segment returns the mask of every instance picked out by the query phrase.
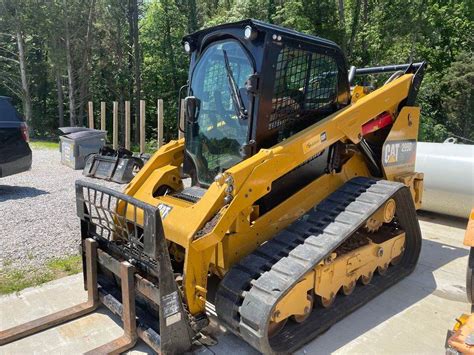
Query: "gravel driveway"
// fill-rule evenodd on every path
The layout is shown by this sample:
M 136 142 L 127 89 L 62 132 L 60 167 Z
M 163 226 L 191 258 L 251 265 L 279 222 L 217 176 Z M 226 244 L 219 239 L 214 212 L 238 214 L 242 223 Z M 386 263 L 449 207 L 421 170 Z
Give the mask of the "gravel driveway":
M 0 179 L 0 270 L 6 266 L 13 268 L 24 268 L 35 267 L 43 264 L 49 259 L 77 254 L 80 237 L 79 219 L 76 215 L 75 196 L 75 180 L 80 179 L 92 181 L 98 184 L 121 190 L 126 186 L 97 179 L 82 177 L 82 170 L 73 170 L 60 163 L 60 153 L 53 149 L 34 149 L 33 154 L 33 163 L 30 171 Z

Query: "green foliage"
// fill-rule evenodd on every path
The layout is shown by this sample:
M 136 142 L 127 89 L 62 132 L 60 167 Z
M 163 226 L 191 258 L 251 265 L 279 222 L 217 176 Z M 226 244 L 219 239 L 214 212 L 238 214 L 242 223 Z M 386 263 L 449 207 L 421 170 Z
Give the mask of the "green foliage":
M 187 22 L 186 18 L 174 1 L 152 1 L 146 9 L 145 14 L 140 23 L 141 31 L 141 43 L 143 50 L 143 72 L 144 92 L 148 101 L 156 105 L 156 99 L 161 97 L 164 101 L 164 112 L 165 120 L 164 125 L 165 139 L 168 140 L 172 138 L 177 130 L 178 94 L 179 88 L 186 83 L 187 78 L 188 58 L 181 46 L 181 39 L 186 34 Z M 151 127 L 156 127 L 156 112 L 154 106 L 147 116 L 151 118 L 147 137 L 152 134 Z
M 67 126 L 69 113 L 68 80 L 65 39 L 66 18 L 71 28 L 72 63 L 77 84 L 76 96 L 79 125 L 86 123 L 87 101 L 93 100 L 98 118 L 100 100 L 107 102 L 107 128 L 111 130 L 112 101 L 119 101 L 120 131 L 124 130 L 123 101 L 132 100 L 132 119 L 136 119 L 138 110 L 136 100 L 139 96 L 147 101 L 147 136 L 155 140 L 156 134 L 152 128 L 156 126 L 156 98 L 164 99 L 165 139 L 169 140 L 177 135 L 178 90 L 187 80 L 188 57 L 181 48 L 181 38 L 190 31 L 209 26 L 251 17 L 278 24 L 335 41 L 346 53 L 350 64 L 358 67 L 427 60 L 428 66 L 418 99 L 422 112 L 420 138 L 424 140 L 441 141 L 453 134 L 473 140 L 474 134 L 472 89 L 473 85 L 473 24 L 474 10 L 473 1 L 431 0 L 271 0 L 153 0 L 141 2 L 134 0 L 69 0 L 66 5 L 62 0 L 27 1 L 0 0 L 0 5 L 9 9 L 0 20 L 0 95 L 11 95 L 20 110 L 22 95 L 17 57 L 16 26 L 21 25 L 27 53 L 27 66 L 33 109 L 33 134 L 39 136 L 53 136 L 59 124 L 58 114 L 62 108 Z M 132 25 L 133 3 L 138 5 L 139 19 L 139 62 L 135 63 Z M 63 91 L 64 99 L 61 106 L 58 100 L 59 86 Z M 142 82 L 139 93 L 136 72 L 137 66 Z M 87 40 L 89 19 L 91 20 L 90 41 Z M 369 84 L 377 79 L 367 77 Z M 15 7 L 22 10 L 14 14 Z
M 466 138 L 474 142 L 474 52 L 462 52 L 457 57 L 455 61 L 451 64 L 450 68 L 443 77 L 442 86 L 443 91 L 446 93 L 442 105 L 447 117 L 447 121 L 446 125 L 452 133 Z

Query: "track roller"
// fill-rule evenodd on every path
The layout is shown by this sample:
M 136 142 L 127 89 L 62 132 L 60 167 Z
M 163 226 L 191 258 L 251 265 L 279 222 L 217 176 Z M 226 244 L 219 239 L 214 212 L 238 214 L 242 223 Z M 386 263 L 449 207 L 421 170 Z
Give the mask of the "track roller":
M 356 286 L 356 281 L 350 281 L 352 282 L 347 285 L 344 285 L 342 288 L 342 293 L 346 296 L 347 296 L 351 295 L 354 290 Z
M 303 315 L 293 315 L 292 318 L 295 322 L 300 323 L 304 322 L 310 315 L 312 311 L 314 304 L 314 297 L 312 293 L 313 292 L 311 292 L 307 294 L 307 299 L 310 303 L 310 305 L 306 307 L 305 308 L 305 314 Z
M 385 275 L 388 269 L 388 264 L 384 264 L 383 266 L 378 266 L 377 269 L 378 274 L 382 276 Z
M 371 281 L 373 277 L 373 273 L 372 271 L 367 275 L 363 275 L 360 277 L 360 281 L 362 284 L 363 285 L 368 285 Z
M 334 302 L 336 298 L 336 294 L 332 293 L 331 292 L 331 296 L 329 298 L 321 297 L 321 295 L 318 299 L 320 304 L 321 305 L 325 308 L 327 308 L 331 307 Z

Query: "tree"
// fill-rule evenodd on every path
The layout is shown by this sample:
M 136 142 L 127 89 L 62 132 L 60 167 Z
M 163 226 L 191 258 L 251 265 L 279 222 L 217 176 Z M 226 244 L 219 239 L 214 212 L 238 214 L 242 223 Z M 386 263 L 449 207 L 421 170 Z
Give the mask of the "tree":
M 131 36 L 133 47 L 133 51 L 134 55 L 133 57 L 134 79 L 135 86 L 134 86 L 135 116 L 135 143 L 138 143 L 139 137 L 139 115 L 141 95 L 142 86 L 141 83 L 141 63 L 140 54 L 139 31 L 139 26 L 138 22 L 139 14 L 139 9 L 137 0 L 130 0 L 130 4 L 129 8 L 130 12 L 130 20 Z
M 461 52 L 456 58 L 443 78 L 442 84 L 445 94 L 442 104 L 448 119 L 446 125 L 449 129 L 450 133 L 466 139 L 466 142 L 474 142 L 474 52 Z
M 21 81 L 21 96 L 23 104 L 23 110 L 26 122 L 30 125 L 32 118 L 32 104 L 30 92 L 30 86 L 27 68 L 27 63 L 25 43 L 24 23 L 25 19 L 20 10 L 25 4 L 21 1 L 4 0 L 1 4 L 0 8 L 4 14 L 2 22 L 8 32 L 3 34 L 3 36 L 8 35 L 14 36 L 16 40 L 17 49 L 16 53 L 6 48 L 1 48 L 13 55 L 13 59 L 11 56 L 2 56 L 1 59 L 18 64 Z M 17 93 L 16 84 L 8 87 L 13 93 Z M 13 80 L 10 79 L 11 83 L 14 84 Z
M 132 120 L 137 123 L 140 99 L 147 99 L 148 118 L 152 119 L 150 103 L 159 98 L 164 98 L 166 139 L 176 136 L 176 119 L 178 90 L 187 80 L 188 58 L 182 49 L 181 40 L 184 35 L 204 27 L 247 18 L 255 18 L 332 40 L 340 45 L 347 55 L 349 64 L 359 67 L 427 60 L 428 66 L 418 97 L 422 110 L 420 139 L 441 141 L 451 133 L 472 140 L 474 128 L 472 120 L 472 61 L 467 60 L 472 56 L 474 24 L 474 8 L 471 1 L 429 0 L 413 0 L 409 2 L 397 0 L 140 0 L 0 0 L 0 95 L 10 95 L 37 134 L 50 136 L 68 115 L 70 125 L 81 125 L 85 123 L 87 101 L 119 101 L 120 127 L 123 131 L 123 101 L 132 100 Z M 384 82 L 383 76 L 376 81 Z
M 164 101 L 166 138 L 169 139 L 177 132 L 176 117 L 178 106 L 178 92 L 180 87 L 186 83 L 187 76 L 188 58 L 181 45 L 181 39 L 187 31 L 188 24 L 185 16 L 175 2 L 168 0 L 151 2 L 146 9 L 144 18 L 140 22 L 141 27 L 142 45 L 144 55 L 143 59 L 144 67 L 143 75 L 144 81 L 144 93 L 152 102 L 161 97 Z
M 197 11 L 196 0 L 187 0 L 188 22 L 188 33 L 196 32 L 195 31 L 199 29 L 198 28 L 198 22 Z
M 67 7 L 66 0 L 63 0 L 63 9 L 64 21 L 65 37 L 66 59 L 67 66 L 68 80 L 69 109 L 70 121 L 70 126 L 77 126 L 76 105 L 76 93 L 75 74 L 73 66 L 71 36 L 69 14 Z

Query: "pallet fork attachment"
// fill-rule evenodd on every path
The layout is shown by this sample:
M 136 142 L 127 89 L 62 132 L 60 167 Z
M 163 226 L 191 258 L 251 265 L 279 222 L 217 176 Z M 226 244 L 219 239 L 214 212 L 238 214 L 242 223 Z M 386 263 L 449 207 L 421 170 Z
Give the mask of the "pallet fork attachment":
M 133 348 L 139 337 L 157 353 L 170 354 L 181 353 L 191 348 L 193 333 L 181 299 L 181 293 L 175 280 L 170 258 L 164 236 L 160 213 L 158 209 L 117 191 L 82 181 L 76 181 L 77 214 L 81 219 L 81 232 L 83 251 L 84 282 L 89 296 L 86 302 L 11 328 L 0 332 L 0 345 L 4 345 L 80 317 L 92 312 L 102 304 L 115 314 L 122 318 L 124 333 L 121 337 L 87 352 L 87 354 L 117 354 Z M 106 282 L 106 274 L 120 279 L 120 290 Z M 148 315 L 149 309 L 140 309 L 143 303 L 151 305 L 157 312 L 159 321 Z M 137 217 L 139 213 L 143 213 L 143 226 L 138 226 Z M 133 220 L 127 220 L 127 209 L 132 210 Z M 142 270 L 147 270 L 158 275 L 149 279 L 148 274 Z M 142 303 L 138 306 L 138 297 Z
M 88 267 L 87 266 L 88 293 L 88 297 L 87 301 L 63 310 L 34 320 L 2 331 L 0 333 L 0 345 L 4 345 L 50 328 L 54 327 L 92 312 L 99 306 L 99 300 L 97 284 L 97 267 L 94 261 L 97 256 L 97 243 L 92 240 L 86 240 L 86 251 Z
M 136 343 L 138 338 L 137 333 L 136 315 L 135 306 L 134 277 L 134 267 L 128 262 L 124 261 L 120 265 L 122 300 L 123 311 L 122 315 L 124 334 L 120 337 L 88 352 L 86 354 L 90 355 L 97 354 L 119 354 L 133 347 Z

